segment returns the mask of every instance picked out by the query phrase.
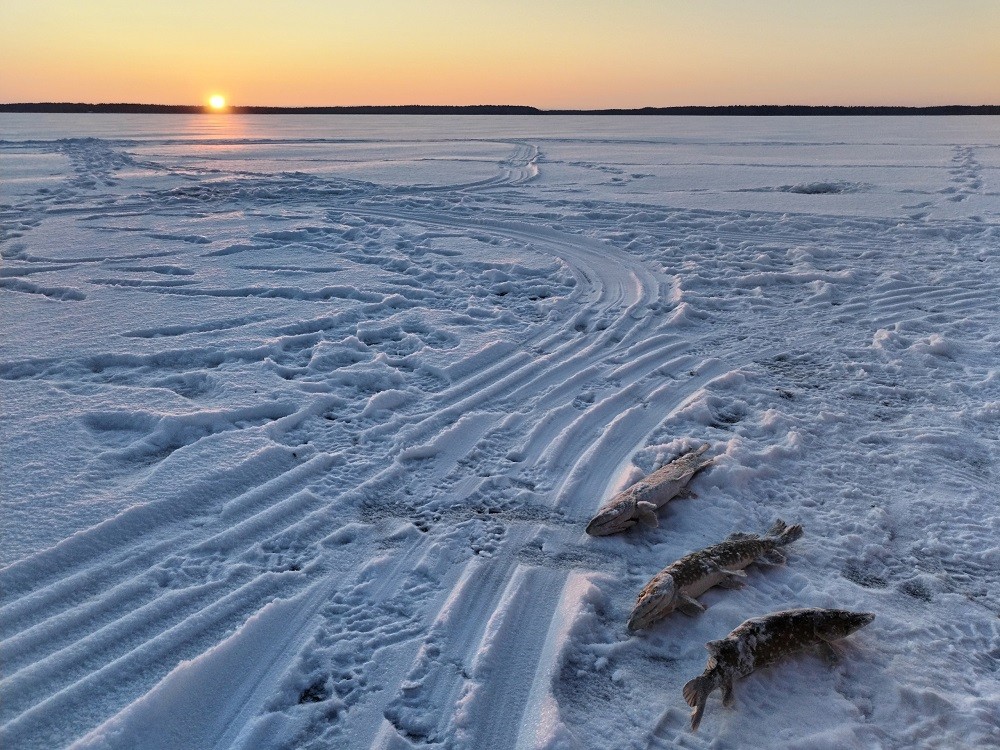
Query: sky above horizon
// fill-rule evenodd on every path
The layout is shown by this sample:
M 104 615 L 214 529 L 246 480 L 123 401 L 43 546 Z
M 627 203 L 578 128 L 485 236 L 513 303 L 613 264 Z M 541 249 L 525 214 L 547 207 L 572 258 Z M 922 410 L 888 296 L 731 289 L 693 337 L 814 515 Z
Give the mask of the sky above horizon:
M 948 104 L 994 104 L 1000 101 L 1000 8 L 999 0 L 731 0 L 598 2 L 594 0 L 484 0 L 357 1 L 291 0 L 282 4 L 249 0 L 173 0 L 168 3 L 137 3 L 132 0 L 5 0 L 0 6 L 0 102 L 74 101 L 203 104 L 215 93 L 236 105 L 526 104 L 548 109 L 735 104 L 929 105 Z

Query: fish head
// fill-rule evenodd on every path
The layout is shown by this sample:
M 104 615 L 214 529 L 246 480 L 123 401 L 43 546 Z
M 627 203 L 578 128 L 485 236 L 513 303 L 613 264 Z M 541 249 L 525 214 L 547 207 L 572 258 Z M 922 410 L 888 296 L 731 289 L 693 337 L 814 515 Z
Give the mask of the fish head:
M 871 623 L 875 617 L 875 613 L 861 612 L 856 612 L 845 610 L 825 610 L 821 614 L 815 630 L 825 639 L 834 640 L 845 637 Z
M 678 590 L 673 577 L 669 575 L 664 575 L 653 580 L 640 594 L 628 622 L 628 628 L 633 631 L 645 628 L 671 613 L 675 609 Z
M 623 532 L 638 523 L 636 502 L 632 499 L 625 499 L 608 507 L 602 508 L 586 527 L 586 533 L 595 536 L 608 535 Z

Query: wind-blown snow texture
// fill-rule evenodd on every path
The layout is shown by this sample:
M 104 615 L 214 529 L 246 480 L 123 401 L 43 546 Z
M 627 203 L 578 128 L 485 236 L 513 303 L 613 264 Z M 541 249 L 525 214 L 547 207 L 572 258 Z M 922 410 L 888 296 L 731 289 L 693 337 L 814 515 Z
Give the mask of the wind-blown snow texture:
M 0 120 L 3 174 L 0 381 L 3 392 L 1 744 L 10 748 L 822 748 L 996 747 L 1000 736 L 1000 465 L 1000 123 L 991 119 L 337 118 L 4 115 Z M 875 623 L 846 640 L 834 668 L 808 653 L 741 681 L 733 710 L 711 698 L 700 733 L 689 735 L 681 685 L 704 669 L 705 645 L 751 616 L 802 605 L 875 611 Z M 663 566 L 736 530 L 762 532 L 778 517 L 806 527 L 783 568 L 750 568 L 746 589 L 708 591 L 701 617 L 675 615 L 634 636 L 625 627 L 638 590 Z M 584 535 L 585 523 L 610 494 L 702 441 L 719 460 L 691 484 L 698 497 L 674 501 L 660 512 L 660 526 L 598 539 Z

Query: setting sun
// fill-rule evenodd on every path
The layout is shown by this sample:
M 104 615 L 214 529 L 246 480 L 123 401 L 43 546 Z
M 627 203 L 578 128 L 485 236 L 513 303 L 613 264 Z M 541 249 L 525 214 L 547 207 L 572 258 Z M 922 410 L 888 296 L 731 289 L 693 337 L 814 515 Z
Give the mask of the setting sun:
M 221 109 L 225 107 L 225 98 L 220 95 L 212 95 L 209 100 L 210 106 L 214 109 Z

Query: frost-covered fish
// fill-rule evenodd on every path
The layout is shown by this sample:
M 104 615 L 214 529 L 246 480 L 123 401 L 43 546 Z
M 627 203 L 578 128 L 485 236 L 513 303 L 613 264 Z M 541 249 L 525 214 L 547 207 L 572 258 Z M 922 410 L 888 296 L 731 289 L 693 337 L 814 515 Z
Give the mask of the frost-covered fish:
M 680 493 L 692 479 L 696 473 L 713 462 L 715 458 L 703 458 L 702 455 L 710 445 L 704 444 L 699 448 L 682 455 L 612 498 L 602 506 L 586 528 L 588 534 L 596 536 L 608 535 L 623 532 L 641 521 L 653 526 L 658 526 L 656 511 Z
M 711 587 L 740 588 L 744 585 L 745 574 L 741 570 L 756 561 L 771 564 L 782 564 L 785 559 L 779 548 L 802 537 L 803 530 L 800 525 L 788 526 L 779 519 L 764 536 L 738 532 L 733 534 L 723 542 L 686 555 L 666 568 L 649 581 L 640 593 L 628 623 L 629 630 L 645 628 L 666 616 L 676 609 L 689 616 L 697 615 L 706 608 L 695 599 Z
M 691 715 L 691 730 L 697 730 L 703 714 L 708 696 L 717 688 L 721 688 L 723 705 L 730 706 L 733 701 L 733 681 L 737 678 L 745 677 L 757 669 L 772 664 L 785 656 L 813 646 L 818 647 L 830 663 L 837 660 L 837 656 L 830 644 L 869 624 L 875 617 L 874 613 L 856 612 L 835 609 L 805 608 L 778 612 L 745 621 L 723 639 L 705 643 L 710 654 L 704 674 L 685 683 L 682 692 L 687 703 L 694 708 Z

